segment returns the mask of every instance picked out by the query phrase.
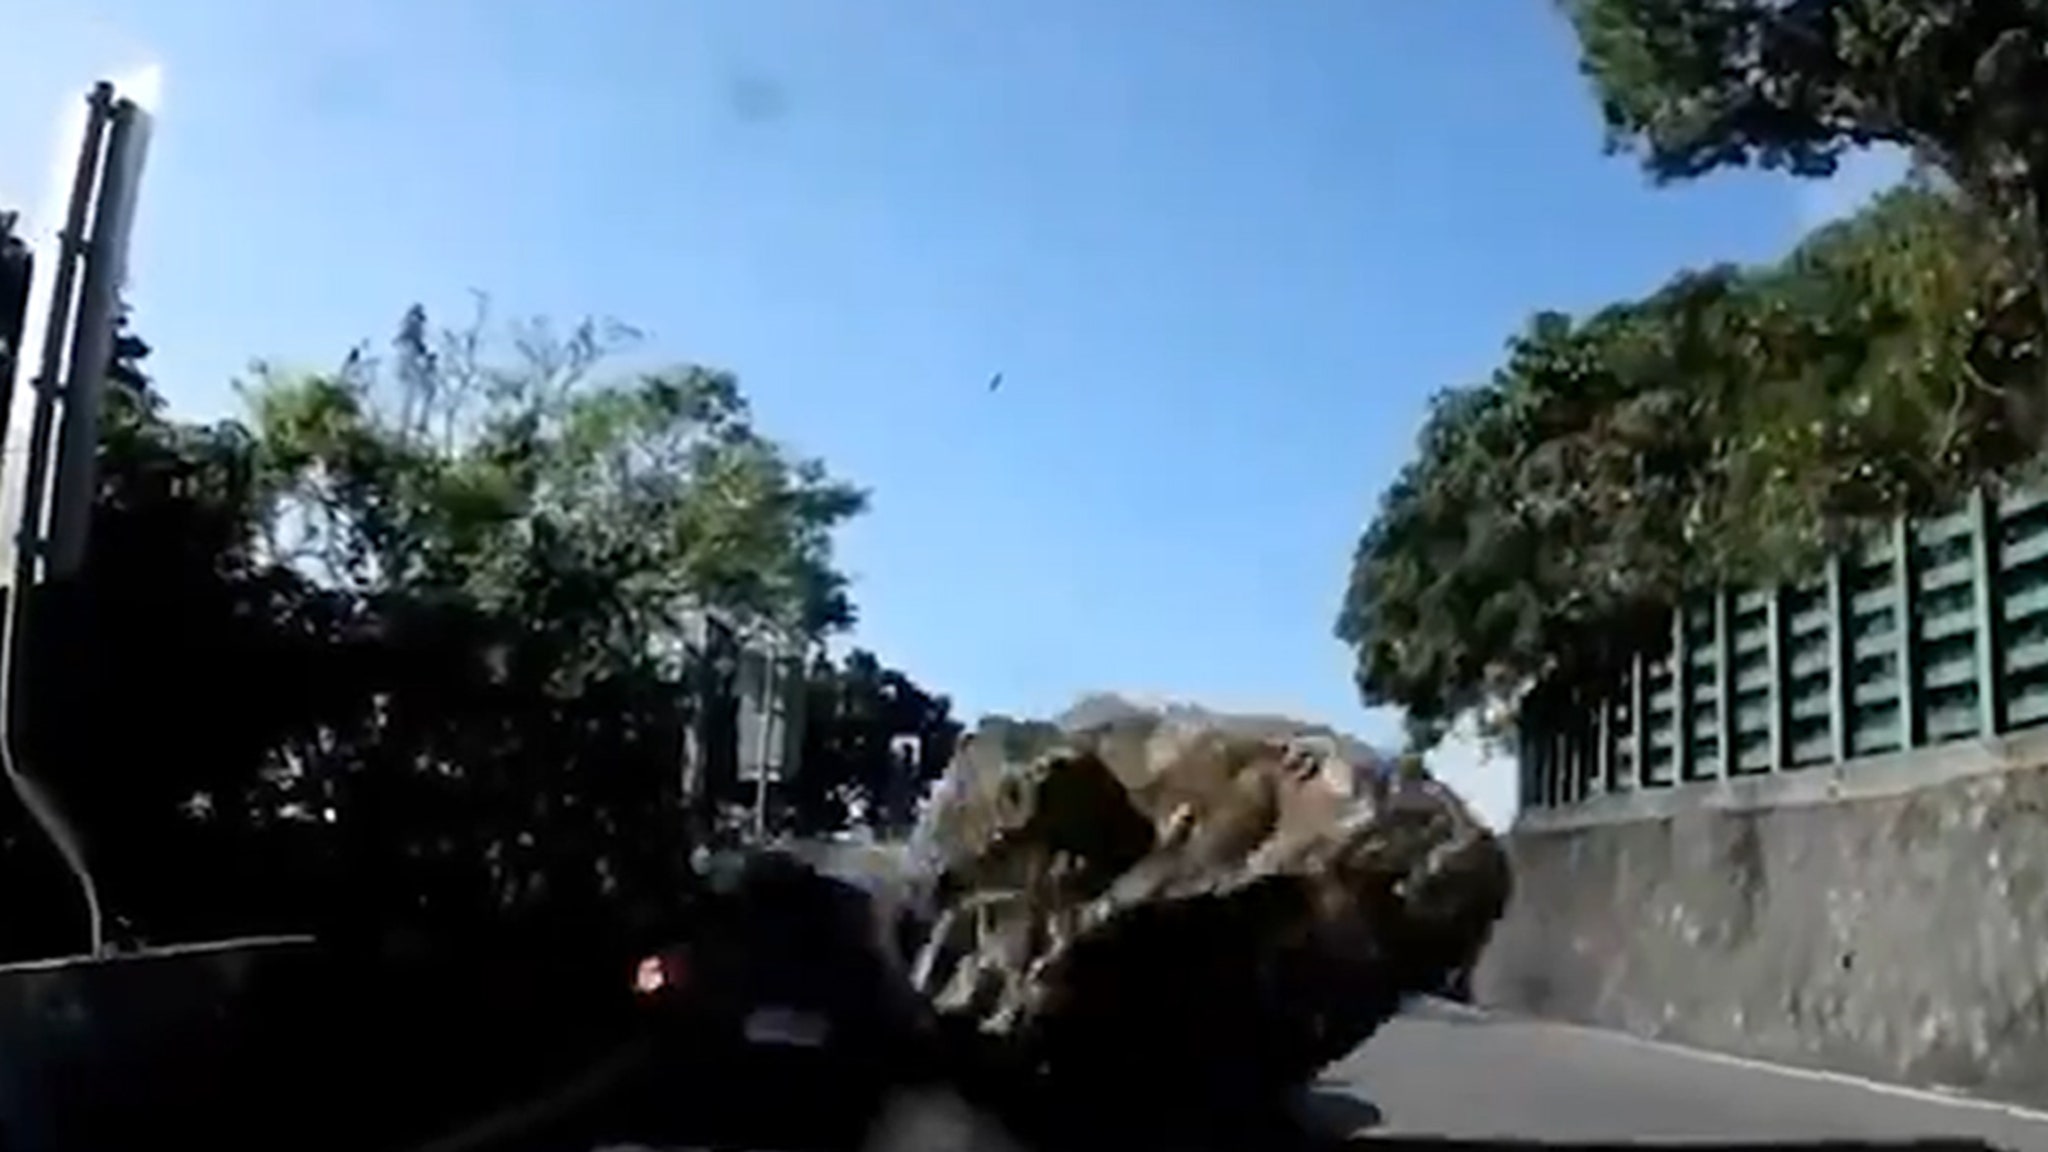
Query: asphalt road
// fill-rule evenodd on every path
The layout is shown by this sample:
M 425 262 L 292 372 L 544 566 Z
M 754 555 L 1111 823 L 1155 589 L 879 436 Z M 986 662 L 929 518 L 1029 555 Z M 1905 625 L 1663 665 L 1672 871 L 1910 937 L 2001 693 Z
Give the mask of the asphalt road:
M 1325 1130 L 1368 1137 L 1353 1148 L 1371 1149 L 1371 1138 L 1427 1137 L 1528 1144 L 1775 1144 L 1830 1141 L 1980 1140 L 2013 1152 L 2048 1152 L 2048 1116 L 1985 1103 L 1734 1061 L 1570 1026 L 1481 1017 L 1453 1007 L 1425 1005 L 1392 1023 L 1360 1051 L 1330 1069 L 1306 1102 Z M 1027 1152 L 953 1098 L 906 1095 L 867 1143 L 870 1152 Z
M 1348 1114 L 1373 1134 L 1546 1141 L 1711 1140 L 1721 1141 L 1892 1140 L 1923 1138 L 1978 1138 L 2018 1152 L 2048 1152 L 2048 1115 L 1740 1062 L 1562 1025 L 1479 1017 L 1457 1008 L 1423 1006 L 1389 1025 L 1369 1044 L 1328 1071 L 1313 1104 L 1341 1119 Z
M 1486 1016 L 1452 1005 L 1424 1002 L 1389 1024 L 1368 1044 L 1327 1071 L 1307 1102 L 1325 1126 L 1369 1136 L 1536 1143 L 1771 1143 L 1837 1141 L 1981 1140 L 2012 1152 L 2048 1152 L 2048 1115 L 1994 1104 L 1746 1062 L 1572 1026 Z M 875 1152 L 1009 1152 L 1011 1145 L 957 1101 L 929 1096 L 904 1099 L 868 1146 Z M 827 846 L 821 854 L 837 864 L 867 859 L 839 846 Z

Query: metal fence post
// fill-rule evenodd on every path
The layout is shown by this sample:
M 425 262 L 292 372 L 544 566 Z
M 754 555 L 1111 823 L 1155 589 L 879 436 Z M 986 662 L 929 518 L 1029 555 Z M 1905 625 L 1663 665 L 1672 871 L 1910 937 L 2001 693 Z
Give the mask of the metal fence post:
M 1639 650 L 1633 659 L 1631 671 L 1631 702 L 1633 757 L 1633 768 L 1636 789 L 1649 787 L 1649 758 L 1650 748 L 1648 719 L 1649 697 L 1647 686 L 1648 660 Z
M 1673 768 L 1672 777 L 1674 785 L 1684 783 L 1693 778 L 1693 728 L 1690 656 L 1686 605 L 1682 598 L 1673 612 L 1672 627 L 1673 635 L 1671 680 L 1673 696 Z
M 1844 763 L 1852 756 L 1851 725 L 1853 715 L 1853 641 L 1850 635 L 1851 600 L 1844 582 L 1845 562 L 1839 554 L 1828 559 L 1826 567 L 1826 584 L 1830 681 L 1829 685 L 1831 753 L 1834 764 Z
M 1985 739 L 2002 734 L 2007 726 L 2003 672 L 2002 583 L 1999 579 L 2000 548 L 1998 507 L 1995 497 L 1981 487 L 1972 493 L 1970 512 L 1973 600 L 1976 621 L 1975 656 L 1979 721 L 1977 734 Z
M 1716 713 L 1719 778 L 1726 779 L 1737 775 L 1736 753 L 1737 721 L 1734 695 L 1732 615 L 1733 595 L 1727 589 L 1717 589 L 1713 595 L 1714 647 L 1714 668 L 1717 702 Z
M 1604 696 L 1596 703 L 1595 709 L 1587 718 L 1585 726 L 1588 733 L 1588 758 L 1589 794 L 1604 794 L 1613 789 L 1611 779 L 1613 756 L 1610 747 L 1612 740 L 1612 722 L 1609 712 L 1611 698 Z
M 1767 692 L 1769 731 L 1768 771 L 1777 773 L 1789 767 L 1792 760 L 1789 744 L 1789 685 L 1790 673 L 1786 652 L 1785 590 L 1781 585 L 1770 589 L 1766 603 L 1766 656 L 1768 669 Z
M 1920 746 L 1923 727 L 1921 715 L 1916 635 L 1917 627 L 1914 610 L 1917 599 L 1912 526 L 1906 517 L 1894 517 L 1891 528 L 1892 552 L 1891 575 L 1898 681 L 1899 749 L 1908 750 Z

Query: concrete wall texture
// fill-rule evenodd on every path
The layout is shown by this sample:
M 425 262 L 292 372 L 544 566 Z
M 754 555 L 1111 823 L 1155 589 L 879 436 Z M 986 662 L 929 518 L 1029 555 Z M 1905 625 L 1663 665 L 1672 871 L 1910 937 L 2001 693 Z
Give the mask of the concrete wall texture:
M 423 1146 L 435 1137 L 536 1099 L 620 1049 L 633 1036 L 629 985 L 589 979 L 609 962 L 580 966 L 513 945 L 411 961 L 376 952 L 321 948 L 307 938 L 269 938 L 161 948 L 97 960 L 73 959 L 0 966 L 0 1150 L 7 1152 L 89 1152 L 190 1146 L 220 1152 L 280 1148 L 308 1152 Z
M 279 1128 L 268 1121 L 290 1110 L 276 1092 L 295 1069 L 264 1057 L 289 1022 L 278 1015 L 279 993 L 304 984 L 311 959 L 311 942 L 293 937 L 155 950 L 103 960 L 70 960 L 0 966 L 0 1146 L 14 1152 L 64 1152 L 201 1142 L 212 1148 L 255 1148 L 277 1141 Z
M 1527 813 L 1510 836 L 1518 893 L 1480 965 L 1474 986 L 1481 1003 L 1733 1053 L 2048 1107 L 2048 737 L 2036 732 L 1781 774 L 1605 797 L 1581 809 Z

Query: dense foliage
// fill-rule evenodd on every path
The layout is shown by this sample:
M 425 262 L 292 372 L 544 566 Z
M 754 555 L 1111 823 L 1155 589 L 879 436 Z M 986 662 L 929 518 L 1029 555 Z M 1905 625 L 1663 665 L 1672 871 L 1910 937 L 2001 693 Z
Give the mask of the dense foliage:
M 1595 680 L 1644 643 L 1667 608 L 1688 589 L 1799 576 L 1876 515 L 1942 506 L 1983 481 L 2014 477 L 2036 461 L 2042 427 L 2039 204 L 2048 122 L 2037 99 L 2048 53 L 2048 4 L 1877 0 L 1567 0 L 1613 140 L 1666 180 L 1749 163 L 1823 177 L 1850 147 L 1896 143 L 1922 162 L 1915 178 L 1850 219 L 1817 230 L 1774 266 L 1687 270 L 1647 297 L 1578 317 L 1541 312 L 1513 339 L 1492 379 L 1437 396 L 1416 449 L 1359 542 L 1337 634 L 1356 652 L 1358 684 L 1368 703 L 1405 706 L 1417 741 L 1429 744 L 1455 715 L 1552 673 L 1561 681 Z
M 2048 87 L 2048 5 L 2038 0 L 1561 0 L 1580 38 L 1585 73 L 1593 82 L 1613 146 L 1636 152 L 1657 178 L 1685 179 L 1727 166 L 1755 165 L 1805 176 L 1829 176 L 1848 150 L 1879 143 L 1902 147 L 1968 192 L 1978 208 L 2013 234 L 2037 239 L 2048 190 L 2048 112 L 2039 97 Z
M 1878 145 L 1901 150 L 1928 180 L 1956 193 L 1977 233 L 1962 262 L 1995 285 L 1965 320 L 1977 326 L 1988 358 L 2026 361 L 2031 371 L 1999 383 L 2023 382 L 2025 394 L 2007 398 L 2008 417 L 2030 436 L 2048 435 L 2048 411 L 2036 346 L 2048 309 L 2048 103 L 2048 2 L 2030 0 L 1560 0 L 1576 31 L 1612 149 L 1632 153 L 1658 181 L 1687 180 L 1722 168 L 1754 166 L 1807 178 L 1830 176 L 1851 151 Z
M 78 826 L 109 909 L 133 933 L 156 941 L 288 929 L 456 936 L 575 927 L 593 939 L 654 916 L 681 892 L 697 807 L 683 793 L 686 732 L 729 698 L 705 687 L 689 639 L 698 611 L 811 644 L 852 623 L 847 580 L 832 562 L 833 531 L 864 508 L 865 495 L 759 433 L 733 377 L 697 367 L 619 377 L 601 373 L 604 355 L 631 334 L 602 324 L 516 326 L 506 355 L 485 323 L 439 333 L 413 308 L 385 357 L 358 350 L 333 374 L 257 373 L 245 390 L 248 419 L 203 427 L 171 419 L 141 370 L 148 349 L 129 336 L 110 388 L 91 559 L 78 585 L 54 589 L 37 611 L 26 700 L 33 762 Z M 49 846 L 12 811 L 0 823 L 0 873 L 11 912 L 0 949 L 17 956 L 77 948 L 82 929 Z M 878 673 L 919 732 L 943 733 L 945 706 L 897 672 Z M 828 715 L 813 737 L 828 747 L 888 741 Z M 852 760 L 822 764 L 824 777 L 867 771 Z
M 855 648 L 836 664 L 822 658 L 813 664 L 806 679 L 801 770 L 790 790 L 790 821 L 797 829 L 842 828 L 860 821 L 884 834 L 906 832 L 925 792 L 949 762 L 963 730 L 946 697 L 928 692 L 900 670 L 883 666 L 872 653 Z

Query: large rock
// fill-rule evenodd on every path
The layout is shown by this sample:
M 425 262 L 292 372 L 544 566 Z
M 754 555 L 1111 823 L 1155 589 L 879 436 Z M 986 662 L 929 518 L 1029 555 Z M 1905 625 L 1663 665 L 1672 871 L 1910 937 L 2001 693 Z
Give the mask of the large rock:
M 914 978 L 943 1016 L 968 1025 L 1045 1078 L 1073 1084 L 1131 1084 L 1136 1076 L 1181 1091 L 1248 1098 L 1300 1084 L 1373 1033 L 1411 992 L 1433 988 L 1471 963 L 1506 904 L 1510 874 L 1501 846 L 1449 790 L 1411 766 L 1394 766 L 1339 734 L 1269 717 L 1230 717 L 1184 708 L 1107 707 L 1098 698 L 1079 725 L 987 721 L 965 742 L 927 807 L 912 850 L 932 879 L 933 929 L 914 965 Z

